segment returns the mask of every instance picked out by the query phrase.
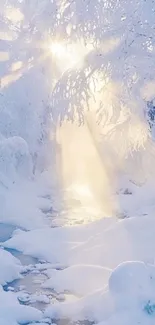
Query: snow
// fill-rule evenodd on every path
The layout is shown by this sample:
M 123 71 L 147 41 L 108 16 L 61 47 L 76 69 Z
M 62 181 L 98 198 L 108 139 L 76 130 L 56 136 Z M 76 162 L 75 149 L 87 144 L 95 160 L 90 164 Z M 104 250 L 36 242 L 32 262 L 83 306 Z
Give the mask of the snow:
M 2 174 L 9 178 L 13 182 L 15 182 L 16 178 L 19 177 L 30 177 L 32 172 L 32 162 L 28 146 L 25 140 L 19 137 L 11 137 L 9 138 L 1 141 L 0 144 L 0 169 Z
M 4 286 L 8 283 L 12 283 L 15 280 L 21 279 L 22 275 L 23 267 L 18 259 L 4 249 L 0 248 L 0 263 L 1 261 L 0 270 L 0 323 L 6 325 L 10 324 L 11 325 L 25 324 L 31 321 L 39 321 L 42 317 L 42 313 L 38 310 L 34 308 L 20 305 L 18 300 L 15 295 L 13 286 L 8 286 L 8 292 L 4 291 L 2 286 Z M 39 298 L 45 301 L 45 297 Z
M 76 263 L 78 262 L 78 247 L 84 249 L 84 245 L 89 246 L 91 251 L 91 244 L 95 243 L 95 239 L 99 236 L 101 231 L 101 227 L 106 230 L 111 224 L 115 224 L 116 220 L 112 218 L 105 218 L 101 220 L 84 226 L 54 228 L 38 229 L 28 232 L 22 232 L 15 234 L 16 235 L 4 244 L 5 247 L 17 249 L 18 250 L 24 252 L 24 254 L 35 256 L 40 259 L 43 259 L 49 262 L 55 263 L 59 263 L 65 265 L 70 263 L 70 260 L 73 264 L 74 258 Z M 82 261 L 82 256 L 80 257 L 80 264 Z M 98 228 L 100 228 L 100 232 L 98 234 Z M 88 260 L 89 254 L 87 251 L 88 255 Z
M 83 295 L 88 294 L 96 290 L 99 290 L 102 282 L 102 286 L 106 285 L 108 279 L 111 271 L 103 267 L 91 265 L 75 265 L 61 271 L 53 270 L 46 273 L 50 279 L 45 282 L 42 286 L 44 288 L 50 288 L 55 290 L 59 292 L 69 291 L 76 295 L 82 296 Z
M 13 137 L 5 138 L 1 139 L 0 144 L 0 203 L 1 207 L 0 222 L 9 224 L 17 226 L 24 229 L 33 229 L 41 226 L 42 228 L 45 224 L 44 211 L 49 210 L 51 206 L 51 201 L 49 204 L 49 200 L 39 197 L 40 192 L 40 187 L 39 182 L 43 182 L 40 177 L 36 182 L 32 173 L 33 165 L 32 159 L 27 142 L 23 138 L 15 136 Z
M 37 294 L 33 294 L 31 295 L 27 293 L 17 293 L 18 300 L 23 303 L 27 303 L 27 302 L 31 304 L 31 303 L 40 302 L 45 304 L 49 304 L 50 302 L 49 298 L 46 295 L 40 294 L 41 295 Z
M 37 197 L 37 191 L 35 183 L 28 181 L 23 182 L 19 181 L 11 186 L 10 190 L 2 191 L 0 193 L 1 213 L 0 218 L 0 222 L 17 226 L 23 229 L 34 229 L 39 227 L 43 227 L 45 224 L 45 220 L 44 215 L 40 208 L 38 204 Z
M 142 262 L 138 262 L 134 261 L 136 262 L 125 262 L 119 265 L 112 273 L 109 279 L 109 289 L 111 293 L 116 294 L 137 294 L 139 290 L 140 291 L 147 291 L 147 289 L 149 285 L 149 279 L 150 281 L 149 274 L 149 268 Z M 154 270 L 151 271 L 155 271 L 155 267 Z M 150 276 L 151 278 L 151 274 L 150 272 Z M 154 275 L 155 277 L 155 272 Z
M 8 282 L 12 282 L 13 280 L 21 278 L 22 266 L 19 260 L 16 258 L 10 253 L 0 248 L 0 259 L 1 263 L 0 270 L 0 285 L 4 285 Z
M 20 305 L 18 301 L 15 297 L 14 293 L 10 292 L 4 292 L 1 286 L 0 291 L 0 318 L 1 324 L 9 324 L 13 325 L 24 324 L 35 321 L 41 320 L 42 316 L 42 313 L 38 310 L 34 308 Z
M 3 244 L 8 248 L 13 248 L 21 251 L 25 254 L 35 256 L 46 260 L 53 263 L 59 263 L 65 265 L 85 264 L 88 265 L 99 265 L 104 267 L 113 268 L 124 261 L 133 260 L 142 260 L 153 263 L 154 231 L 155 221 L 154 216 L 150 215 L 151 216 L 135 217 L 118 221 L 112 218 L 104 218 L 96 222 L 95 221 L 89 225 L 85 225 L 50 229 L 51 228 L 42 229 L 38 229 L 28 232 L 20 232 Z
M 44 319 L 44 322 L 39 322 L 40 325 L 45 325 L 50 324 L 50 322 L 48 318 L 46 322 Z M 38 325 L 38 323 L 33 323 L 33 325 Z M 52 322 L 52 324 L 53 324 L 53 323 Z
M 63 293 L 68 292 L 77 298 L 72 301 L 58 302 L 51 305 L 46 309 L 45 316 L 53 318 L 69 318 L 77 320 L 87 319 L 98 322 L 104 321 L 106 325 L 113 324 L 113 322 L 123 324 L 124 320 L 128 325 L 128 318 L 133 319 L 137 322 L 143 320 L 144 324 L 151 324 L 152 321 L 148 310 L 152 310 L 155 300 L 154 290 L 155 284 L 154 247 L 155 241 L 154 236 L 155 218 L 151 216 L 135 217 L 118 221 L 111 218 L 104 218 L 87 225 L 73 226 L 69 226 L 58 228 L 39 229 L 26 232 L 23 231 L 14 235 L 14 236 L 4 243 L 4 247 L 14 248 L 33 256 L 40 257 L 51 263 L 65 264 L 66 268 L 62 270 L 55 270 L 49 267 L 45 273 L 49 279 L 42 284 L 42 287 L 53 289 L 59 293 Z M 149 302 L 151 306 L 146 307 Z
M 86 295 L 85 297 L 73 302 L 69 303 L 56 304 L 47 308 L 45 315 L 58 318 L 60 317 L 65 318 L 70 317 L 74 319 L 88 319 L 91 321 L 105 321 L 105 324 L 111 324 L 112 318 L 115 322 L 115 324 L 123 324 L 124 320 L 128 325 L 128 318 L 131 320 L 135 318 L 135 324 L 138 324 L 138 318 L 142 319 L 145 325 L 146 319 L 147 319 L 148 324 L 152 324 L 152 320 L 147 313 L 147 304 L 154 305 L 155 297 L 154 293 L 155 279 L 155 266 L 147 266 L 143 263 L 134 261 L 135 262 L 129 262 L 122 264 L 112 272 L 111 276 L 108 283 L 107 289 L 99 290 L 94 292 L 90 295 Z
M 7 325 L 49 323 L 49 317 L 53 319 L 89 320 L 104 325 L 154 325 L 155 303 L 155 244 L 154 231 L 155 227 L 154 144 L 145 115 L 149 101 L 154 103 L 155 98 L 154 65 L 154 0 L 147 1 L 141 0 L 133 1 L 119 0 L 97 1 L 81 0 L 54 1 L 46 0 L 39 1 L 19 0 L 1 0 L 0 39 L 0 223 L 12 225 L 17 228 L 3 244 L 0 251 L 0 324 Z M 24 254 L 30 255 L 46 262 L 42 264 L 22 266 L 18 259 L 5 250 L 9 248 L 18 250 Z M 85 183 L 79 199 L 78 189 L 67 203 L 68 185 L 71 190 L 81 182 Z M 38 303 L 48 305 L 44 314 L 38 310 L 19 303 Z M 21 278 L 26 287 L 23 291 L 16 293 L 13 281 Z M 91 211 L 94 197 L 102 205 L 101 213 Z M 45 288 L 56 294 L 53 300 L 43 293 Z M 88 207 L 82 206 L 87 191 Z M 8 292 L 3 289 L 6 284 Z M 63 124 L 60 129 L 59 122 Z M 82 123 L 86 124 L 79 128 Z

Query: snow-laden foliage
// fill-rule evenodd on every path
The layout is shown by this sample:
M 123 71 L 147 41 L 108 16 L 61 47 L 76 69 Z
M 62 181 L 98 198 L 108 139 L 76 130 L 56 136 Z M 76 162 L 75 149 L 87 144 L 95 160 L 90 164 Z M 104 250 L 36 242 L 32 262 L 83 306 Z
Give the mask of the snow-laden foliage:
M 154 18 L 154 1 L 149 2 L 142 0 L 129 2 L 124 0 L 114 1 L 99 1 L 94 2 L 92 1 L 74 1 L 66 2 L 63 12 L 60 19 L 62 25 L 65 20 L 69 40 L 75 41 L 82 38 L 87 46 L 92 45 L 92 50 L 85 56 L 83 66 L 72 71 L 66 71 L 60 79 L 55 88 L 52 95 L 52 99 L 53 115 L 61 120 L 65 118 L 73 120 L 76 118 L 83 123 L 87 118 L 87 109 L 96 113 L 96 121 L 101 124 L 101 134 L 103 134 L 101 146 L 103 147 L 104 157 L 107 152 L 107 146 L 115 160 L 115 164 L 122 167 L 139 180 L 144 177 L 144 170 L 148 172 L 153 171 L 154 150 L 146 118 L 147 103 L 155 98 L 154 60 L 155 56 L 154 39 L 154 31 L 155 27 Z M 138 174 L 141 169 L 140 176 Z
M 31 161 L 31 168 L 27 165 L 27 172 L 25 167 L 22 176 L 31 177 L 38 167 L 40 172 L 45 168 L 47 161 L 45 152 L 47 150 L 49 135 L 50 121 L 49 100 L 50 88 L 48 82 L 48 77 L 45 70 L 48 66 L 48 62 L 45 63 L 40 57 L 40 49 L 33 43 L 36 26 L 31 33 L 30 22 L 34 13 L 30 11 L 29 5 L 21 1 L 1 1 L 1 21 L 0 25 L 1 29 L 0 36 L 0 123 L 1 145 L 0 155 L 1 159 L 1 165 L 7 169 L 6 159 L 6 155 L 9 143 L 15 143 L 14 139 L 20 139 L 20 142 L 27 146 L 27 152 L 29 152 L 29 158 Z M 10 167 L 17 171 L 16 164 L 13 158 L 18 156 L 21 148 L 20 144 L 18 149 L 17 140 L 15 146 L 10 147 L 12 151 L 7 158 L 10 163 Z M 7 172 L 7 177 L 14 181 L 14 173 Z M 27 164 L 27 159 L 25 155 L 25 162 L 22 164 Z M 5 171 L 1 168 L 1 175 Z M 6 150 L 3 149 L 6 143 Z M 21 163 L 19 158 L 19 165 Z
M 155 26 L 154 15 L 155 7 L 154 0 L 147 1 L 143 0 L 132 1 L 122 0 L 79 0 L 34 0 L 6 1 L 2 0 L 1 7 L 1 23 L 0 44 L 3 54 L 2 67 L 0 71 L 1 82 L 0 113 L 0 131 L 4 137 L 15 136 L 21 136 L 28 144 L 35 171 L 37 162 L 40 158 L 39 166 L 43 169 L 46 163 L 47 145 L 51 128 L 51 116 L 55 125 L 67 119 L 81 123 L 87 123 L 92 131 L 87 115 L 88 110 L 93 113 L 92 119 L 101 125 L 99 129 L 102 151 L 108 150 L 116 157 L 119 146 L 118 165 L 127 165 L 123 162 L 128 158 L 132 165 L 137 160 L 143 160 L 145 165 L 149 155 L 150 165 L 146 168 L 150 170 L 153 153 L 153 148 L 146 116 L 147 103 L 152 101 L 155 97 L 154 58 L 154 34 Z M 55 58 L 51 54 L 51 46 L 55 41 L 60 45 L 61 59 L 59 61 L 59 53 L 55 52 Z M 64 47 L 74 48 L 70 55 L 65 58 Z M 73 65 L 68 62 L 73 60 L 75 53 L 77 57 Z
M 29 177 L 32 173 L 32 162 L 27 143 L 22 138 L 18 137 L 11 137 L 9 138 L 4 140 L 0 142 L 0 170 L 1 172 L 5 177 L 9 177 L 13 181 L 15 181 L 18 174 L 18 177 Z
M 74 41 L 75 38 L 82 39 L 88 44 L 92 43 L 93 49 L 85 59 L 85 64 L 80 71 L 66 72 L 66 77 L 63 77 L 62 84 L 70 89 L 67 103 L 65 103 L 66 113 L 69 103 L 70 97 L 74 99 L 74 103 L 70 102 L 70 106 L 76 106 L 81 113 L 81 107 L 79 107 L 79 98 L 83 99 L 83 95 L 92 96 L 89 88 L 91 79 L 97 77 L 96 72 L 102 74 L 103 84 L 101 88 L 103 95 L 108 87 L 111 94 L 112 92 L 111 106 L 120 112 L 122 107 L 128 109 L 136 111 L 138 116 L 139 110 L 143 111 L 145 105 L 142 99 L 151 100 L 154 93 L 148 95 L 150 88 L 148 83 L 153 82 L 154 78 L 153 66 L 154 62 L 154 41 L 153 37 L 155 25 L 154 20 L 154 1 L 147 2 L 143 0 L 129 2 L 124 0 L 120 1 L 95 1 L 95 5 L 93 1 L 68 1 L 60 19 L 60 24 L 64 25 L 67 20 L 66 27 L 70 28 L 69 41 Z M 109 110 L 109 105 L 101 100 L 102 104 L 100 107 L 102 116 L 104 116 L 103 111 L 105 105 Z M 58 83 L 58 92 L 62 90 Z M 76 88 L 76 93 L 72 90 Z M 77 97 L 77 106 L 76 103 L 76 95 Z M 66 88 L 63 92 L 66 93 Z

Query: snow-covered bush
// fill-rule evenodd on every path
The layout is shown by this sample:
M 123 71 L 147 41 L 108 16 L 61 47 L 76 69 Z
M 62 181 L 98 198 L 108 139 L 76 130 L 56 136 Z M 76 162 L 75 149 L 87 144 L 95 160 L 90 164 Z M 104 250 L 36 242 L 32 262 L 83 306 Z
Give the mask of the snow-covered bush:
M 148 267 L 142 262 L 138 262 L 132 261 L 134 262 L 125 262 L 118 266 L 112 273 L 109 279 L 109 289 L 112 294 L 121 294 L 126 295 L 130 294 L 134 296 L 136 293 L 136 295 L 143 291 L 144 290 L 148 289 L 150 278 L 151 280 L 151 276 L 149 273 L 150 271 Z M 154 276 L 155 274 L 155 268 L 154 270 Z
M 9 138 L 1 141 L 0 144 L 0 169 L 1 175 L 6 178 L 10 181 L 10 183 L 14 182 L 19 178 L 30 178 L 32 175 L 32 161 L 28 147 L 28 146 L 25 140 L 19 137 L 11 137 Z

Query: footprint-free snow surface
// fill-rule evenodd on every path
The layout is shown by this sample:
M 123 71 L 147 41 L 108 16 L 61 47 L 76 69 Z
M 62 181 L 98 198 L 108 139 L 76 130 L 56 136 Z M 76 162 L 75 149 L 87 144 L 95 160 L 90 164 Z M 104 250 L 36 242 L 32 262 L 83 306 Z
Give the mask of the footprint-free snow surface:
M 60 324 L 77 323 L 87 324 L 92 323 L 102 323 L 102 325 L 149 325 L 155 323 L 155 268 L 154 264 L 155 252 L 155 238 L 154 234 L 155 220 L 151 209 L 147 205 L 148 213 L 144 215 L 122 219 L 112 217 L 97 219 L 89 223 L 52 227 L 48 225 L 31 230 L 22 230 L 17 227 L 3 224 L 0 225 L 0 236 L 1 242 L 0 257 L 1 261 L 0 276 L 0 324 L 6 325 L 29 324 L 47 324 L 56 323 Z M 131 204 L 131 196 L 127 196 L 126 203 Z

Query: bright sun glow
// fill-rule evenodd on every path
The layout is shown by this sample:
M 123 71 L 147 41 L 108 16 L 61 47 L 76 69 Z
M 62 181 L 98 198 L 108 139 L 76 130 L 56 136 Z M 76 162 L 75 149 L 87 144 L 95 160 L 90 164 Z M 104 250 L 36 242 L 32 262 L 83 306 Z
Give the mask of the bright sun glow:
M 90 46 L 83 46 L 83 44 L 81 42 L 68 44 L 62 41 L 53 41 L 48 47 L 53 58 L 57 63 L 57 64 L 62 72 L 68 69 L 72 69 L 81 67 L 84 61 L 84 58 L 87 53 L 91 50 Z
M 50 50 L 53 57 L 57 62 L 62 71 L 65 67 L 66 70 L 69 69 L 73 68 L 77 66 L 78 62 L 80 63 L 82 58 L 76 50 L 76 46 L 70 45 L 65 44 L 60 42 L 54 42 L 49 46 Z
M 93 195 L 90 189 L 87 185 L 81 185 L 75 184 L 73 188 L 72 189 L 79 198 L 81 197 L 88 198 L 92 198 L 93 196 Z
M 67 48 L 64 48 L 66 47 L 62 44 L 58 42 L 53 42 L 51 46 L 50 44 L 49 50 L 50 48 L 51 53 L 58 58 L 62 58 L 65 54 L 65 56 L 68 55 Z
M 94 116 L 93 113 L 89 115 L 89 128 L 87 123 L 79 128 L 78 122 L 71 123 L 68 121 L 64 121 L 61 126 L 57 128 L 56 138 L 60 148 L 60 153 L 58 158 L 59 174 L 61 169 L 61 174 L 60 176 L 64 191 L 65 204 L 70 213 L 71 224 L 79 222 L 85 223 L 99 218 L 104 215 L 112 215 L 112 210 L 110 198 L 110 184 L 109 184 L 107 171 L 102 161 L 95 143 L 99 132 L 98 127 L 94 121 Z M 71 43 L 70 44 L 57 40 L 51 40 L 48 44 L 48 50 L 51 57 L 59 72 L 62 73 L 69 69 L 74 69 L 81 68 L 84 63 L 86 55 L 93 50 L 91 44 L 86 46 L 83 42 Z M 103 82 L 101 76 L 96 75 L 95 84 L 93 79 L 91 86 L 92 93 L 96 88 L 98 92 L 102 87 Z M 97 108 L 96 103 L 92 102 L 93 112 Z
M 59 171 L 61 170 L 61 175 L 60 175 L 64 190 L 65 202 L 67 208 L 71 209 L 70 218 L 73 219 L 73 210 L 76 211 L 74 218 L 75 224 L 80 219 L 83 223 L 89 222 L 90 219 L 95 220 L 103 216 L 107 216 L 112 215 L 113 209 L 111 200 L 109 179 L 106 167 L 102 162 L 95 144 L 94 137 L 96 137 L 95 132 L 91 133 L 86 125 L 79 126 L 66 120 L 57 130 L 57 141 L 60 147 L 59 166 L 60 166 Z M 94 117 L 92 116 L 92 121 Z
M 16 8 L 11 6 L 7 6 L 5 11 L 5 15 L 7 19 L 11 21 L 12 23 L 16 25 L 17 24 L 21 22 L 24 18 L 24 16 L 22 12 L 21 12 L 19 8 Z

